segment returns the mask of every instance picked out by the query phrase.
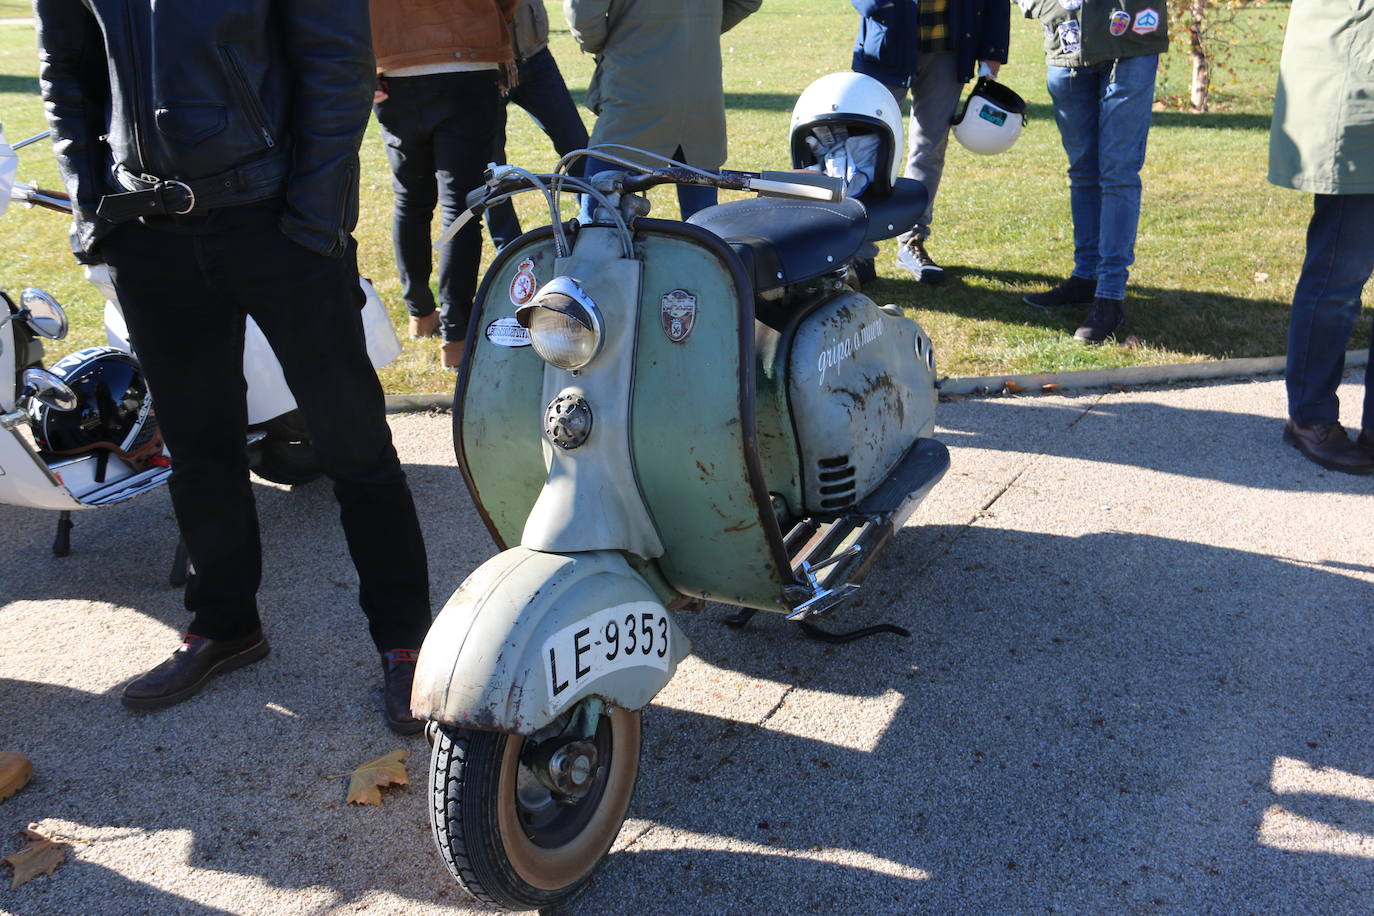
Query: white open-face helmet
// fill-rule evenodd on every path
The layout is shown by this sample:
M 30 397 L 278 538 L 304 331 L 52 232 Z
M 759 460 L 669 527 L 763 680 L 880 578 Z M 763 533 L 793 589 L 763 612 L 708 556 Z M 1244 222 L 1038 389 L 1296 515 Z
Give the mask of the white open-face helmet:
M 876 79 L 856 72 L 837 72 L 819 78 L 807 87 L 796 102 L 791 118 L 790 145 L 793 168 L 810 168 L 819 164 L 812 144 L 807 144 L 807 138 L 813 136 L 813 128 L 843 128 L 849 136 L 874 136 L 878 139 L 876 164 L 871 186 L 879 193 L 888 194 L 901 171 L 904 132 L 899 104 L 888 89 Z
M 981 77 L 967 96 L 961 109 L 952 123 L 954 136 L 959 143 L 972 152 L 991 155 L 1002 152 L 1011 147 L 1020 135 L 1026 121 L 1026 102 L 1016 93 L 1002 84 L 988 77 Z

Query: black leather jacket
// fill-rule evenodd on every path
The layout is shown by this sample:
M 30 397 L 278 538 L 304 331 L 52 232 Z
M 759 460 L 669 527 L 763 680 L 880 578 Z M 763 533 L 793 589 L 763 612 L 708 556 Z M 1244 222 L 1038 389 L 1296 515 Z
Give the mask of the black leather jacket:
M 154 4 L 146 0 L 36 0 L 41 88 L 60 169 L 76 204 L 75 237 L 88 256 L 114 225 L 94 215 L 102 195 L 131 189 L 117 177 L 121 167 L 134 175 L 189 181 L 225 174 L 223 187 L 235 186 L 220 206 L 282 195 L 285 205 L 281 226 L 287 237 L 320 254 L 341 256 L 357 218 L 358 152 L 370 109 L 374 78 L 368 0 L 176 0 Z

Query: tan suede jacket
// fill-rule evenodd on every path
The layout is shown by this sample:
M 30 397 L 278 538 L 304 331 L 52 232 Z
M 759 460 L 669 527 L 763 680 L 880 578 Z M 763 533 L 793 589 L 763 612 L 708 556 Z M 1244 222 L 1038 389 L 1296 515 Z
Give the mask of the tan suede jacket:
M 398 68 L 452 62 L 510 62 L 514 57 L 510 24 L 520 0 L 370 0 L 373 44 L 378 73 Z

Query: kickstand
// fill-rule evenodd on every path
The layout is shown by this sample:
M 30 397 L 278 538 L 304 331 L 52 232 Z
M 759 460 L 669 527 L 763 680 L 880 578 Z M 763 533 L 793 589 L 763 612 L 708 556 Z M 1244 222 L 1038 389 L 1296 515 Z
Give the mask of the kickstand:
M 174 558 L 169 577 L 169 586 L 179 588 L 186 584 L 188 571 L 188 555 L 184 541 L 179 540 L 174 553 Z
M 830 644 L 842 644 L 885 633 L 910 638 L 911 634 L 908 630 L 893 624 L 880 624 L 841 633 L 830 632 L 808 621 L 803 620 L 798 622 L 804 634 L 809 638 Z M 756 608 L 743 608 L 737 613 L 721 618 L 721 622 L 735 629 L 741 629 L 749 623 L 757 612 Z
M 735 614 L 721 618 L 721 622 L 735 629 L 741 629 L 749 623 L 757 612 L 757 609 L 749 608 L 743 608 Z
M 887 623 L 875 625 L 841 633 L 830 632 L 810 622 L 804 620 L 799 622 L 799 626 L 809 638 L 830 644 L 842 644 L 885 633 L 889 633 L 905 638 L 910 638 L 911 632 L 899 626 Z
M 71 546 L 70 532 L 74 526 L 70 511 L 62 510 L 59 517 L 55 539 L 52 548 L 54 555 L 60 557 L 65 557 L 70 554 Z

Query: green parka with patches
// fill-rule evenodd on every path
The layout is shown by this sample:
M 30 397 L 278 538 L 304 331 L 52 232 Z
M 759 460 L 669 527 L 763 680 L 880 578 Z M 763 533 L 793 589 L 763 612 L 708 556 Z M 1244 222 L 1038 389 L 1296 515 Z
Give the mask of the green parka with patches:
M 1166 52 L 1168 48 L 1167 0 L 1017 0 L 1026 18 L 1039 19 L 1045 31 L 1044 45 L 1048 66 L 1081 67 L 1113 60 Z
M 1269 179 L 1273 184 L 1318 194 L 1374 194 L 1374 0 L 1293 0 L 1281 58 L 1270 138 Z

